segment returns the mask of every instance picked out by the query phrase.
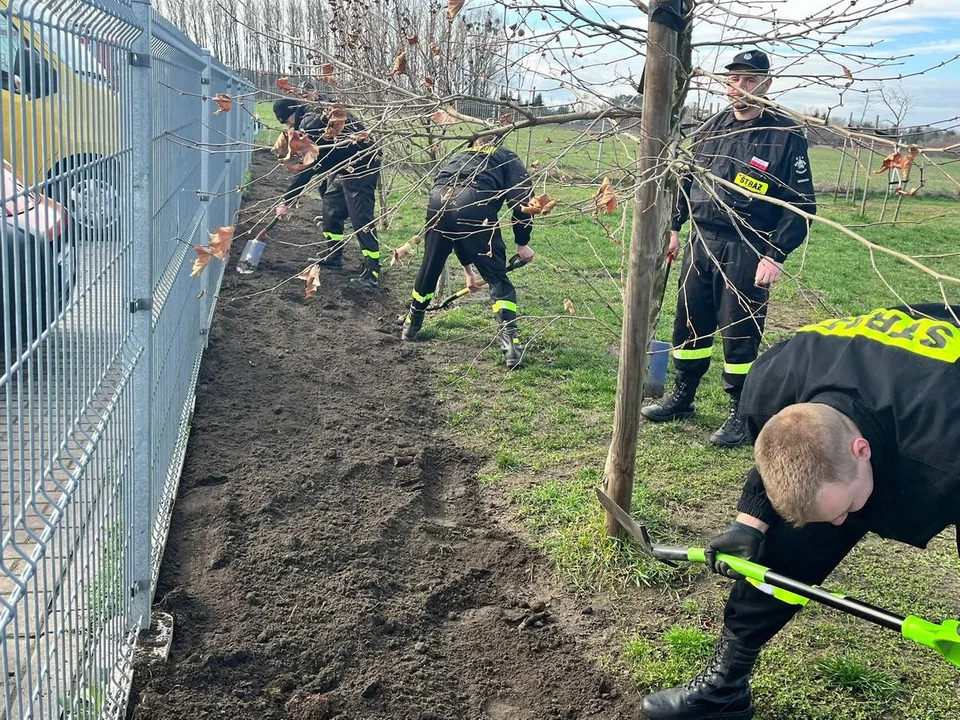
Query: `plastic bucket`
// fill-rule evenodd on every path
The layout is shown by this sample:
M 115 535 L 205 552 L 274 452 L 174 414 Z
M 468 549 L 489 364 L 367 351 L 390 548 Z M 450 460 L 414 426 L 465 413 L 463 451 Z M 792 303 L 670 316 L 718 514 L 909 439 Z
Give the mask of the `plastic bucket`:
M 649 352 L 648 371 L 644 396 L 652 398 L 658 398 L 664 396 L 671 345 L 667 342 L 652 340 Z

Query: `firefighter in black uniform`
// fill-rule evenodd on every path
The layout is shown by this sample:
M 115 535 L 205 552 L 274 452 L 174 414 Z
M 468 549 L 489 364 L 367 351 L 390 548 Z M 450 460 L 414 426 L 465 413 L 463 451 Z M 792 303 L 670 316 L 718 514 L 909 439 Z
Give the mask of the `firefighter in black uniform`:
M 361 122 L 349 114 L 344 107 L 333 105 L 323 114 L 308 114 L 297 120 L 295 110 L 287 123 L 306 132 L 318 144 L 319 154 L 315 163 L 299 171 L 294 177 L 278 210 L 280 216 L 287 211 L 286 202 L 299 194 L 313 175 L 323 176 L 321 191 L 323 202 L 323 232 L 326 242 L 318 262 L 323 266 L 341 268 L 345 221 L 350 218 L 365 262 L 358 282 L 370 288 L 379 284 L 380 266 L 380 250 L 375 227 L 375 198 L 381 165 L 381 154 Z M 278 104 L 290 102 L 285 99 L 275 102 L 275 113 L 280 120 L 282 110 L 277 109 Z
M 707 562 L 716 573 L 732 574 L 715 554 L 726 553 L 750 559 L 807 584 L 820 584 L 868 531 L 922 548 L 949 525 L 960 523 L 960 324 L 956 320 L 960 309 L 931 304 L 873 311 L 861 316 L 826 321 L 800 329 L 794 337 L 771 348 L 754 363 L 744 387 L 740 409 L 750 438 L 755 441 L 755 467 L 750 471 L 739 502 L 736 522 L 706 545 Z M 651 720 L 692 720 L 702 718 L 751 718 L 753 713 L 748 679 L 761 649 L 800 609 L 777 600 L 740 578 L 728 598 L 721 637 L 708 668 L 687 685 L 654 693 L 643 700 L 643 709 Z
M 724 425 L 711 436 L 712 443 L 732 448 L 747 440 L 737 410 L 744 379 L 759 350 L 770 285 L 779 278 L 785 258 L 807 238 L 809 221 L 786 208 L 764 201 L 764 196 L 786 201 L 813 215 L 816 209 L 806 140 L 793 121 L 740 95 L 741 90 L 762 97 L 770 87 L 769 58 L 755 49 L 738 54 L 727 67 L 730 107 L 709 119 L 696 135 L 692 150 L 693 164 L 738 187 L 734 189 L 693 172 L 682 179 L 672 223 L 669 256 L 674 257 L 680 249 L 679 230 L 689 218 L 693 226 L 683 260 L 672 343 L 676 373 L 674 389 L 658 403 L 642 408 L 641 413 L 650 421 L 661 422 L 693 415 L 695 391 L 709 366 L 714 333 L 720 328 L 724 356 L 723 385 L 730 397 L 729 413 Z
M 403 340 L 413 340 L 422 326 L 425 311 L 434 295 L 438 280 L 451 251 L 455 252 L 465 271 L 468 286 L 472 287 L 477 283 L 470 266 L 474 266 L 489 286 L 494 311 L 499 321 L 498 341 L 509 369 L 521 364 L 523 353 L 517 322 L 517 294 L 506 270 L 506 249 L 501 235 L 498 214 L 505 201 L 512 212 L 512 231 L 520 259 L 528 263 L 536 254 L 528 246 L 532 231 L 532 217 L 520 208 L 532 195 L 532 184 L 524 164 L 514 152 L 498 145 L 503 136 L 492 135 L 478 138 L 472 146 L 454 156 L 437 174 L 428 204 L 424 241 L 424 257 L 415 282 L 409 310 L 403 325 L 402 336 Z

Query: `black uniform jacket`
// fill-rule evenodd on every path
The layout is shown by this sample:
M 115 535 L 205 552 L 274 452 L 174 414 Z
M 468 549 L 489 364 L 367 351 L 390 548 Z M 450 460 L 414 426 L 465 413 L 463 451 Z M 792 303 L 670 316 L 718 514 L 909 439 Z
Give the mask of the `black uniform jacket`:
M 294 175 L 284 195 L 285 202 L 297 196 L 314 175 L 326 175 L 330 177 L 342 176 L 350 178 L 359 178 L 375 174 L 380 171 L 382 155 L 371 138 L 355 142 L 351 138 L 365 130 L 364 125 L 353 116 L 349 116 L 342 132 L 335 138 L 329 138 L 324 135 L 328 119 L 324 113 L 302 113 L 297 115 L 294 127 L 308 135 L 318 146 L 319 152 L 317 162 Z
M 453 156 L 441 169 L 435 177 L 434 188 L 469 187 L 477 192 L 477 203 L 485 206 L 492 216 L 496 216 L 505 201 L 513 212 L 513 232 L 516 245 L 528 245 L 532 231 L 532 217 L 521 210 L 521 206 L 529 200 L 532 192 L 532 184 L 527 169 L 517 154 L 507 148 L 490 145 L 483 145 L 469 148 Z
M 794 121 L 767 108 L 758 117 L 748 121 L 738 121 L 730 108 L 713 116 L 698 130 L 691 147 L 694 163 L 715 175 L 744 189 L 747 195 L 719 184 L 694 172 L 682 178 L 673 215 L 671 228 L 678 231 L 691 215 L 696 228 L 703 231 L 741 237 L 755 246 L 760 254 L 782 262 L 790 252 L 800 246 L 808 234 L 809 221 L 786 208 L 763 200 L 764 196 L 786 201 L 811 214 L 817 213 L 807 143 Z
M 761 355 L 748 373 L 740 407 L 750 436 L 755 440 L 766 421 L 790 404 L 810 402 L 827 404 L 850 417 L 870 444 L 875 489 L 864 508 L 846 519 L 880 535 L 920 547 L 949 525 L 960 523 L 960 328 L 943 304 L 875 310 L 861 316 L 830 320 L 799 329 L 798 334 Z M 780 520 L 765 493 L 760 475 L 754 468 L 749 475 L 737 509 L 774 525 Z

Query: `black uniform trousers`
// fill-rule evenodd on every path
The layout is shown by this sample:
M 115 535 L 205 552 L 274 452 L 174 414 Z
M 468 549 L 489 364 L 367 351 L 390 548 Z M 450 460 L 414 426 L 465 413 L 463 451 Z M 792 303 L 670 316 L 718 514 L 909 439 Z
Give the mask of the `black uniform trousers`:
M 509 278 L 506 267 L 506 252 L 496 211 L 482 201 L 474 190 L 467 188 L 455 193 L 445 188 L 437 188 L 432 192 L 428 206 L 424 244 L 424 257 L 414 284 L 412 309 L 425 310 L 434 296 L 439 277 L 452 250 L 462 265 L 473 264 L 489 288 L 495 314 L 502 323 L 515 323 L 517 315 L 516 290 Z
M 323 234 L 327 241 L 326 255 L 331 258 L 340 258 L 344 242 L 344 224 L 348 217 L 352 224 L 363 255 L 365 267 L 378 276 L 380 268 L 380 249 L 376 232 L 375 208 L 376 190 L 379 178 L 379 172 L 372 172 L 359 177 L 340 174 L 328 182 L 323 193 Z
M 672 340 L 674 362 L 678 375 L 692 382 L 699 381 L 709 367 L 714 334 L 719 327 L 722 339 L 724 356 L 723 386 L 728 393 L 739 394 L 750 366 L 757 357 L 765 321 L 769 291 L 755 286 L 755 276 L 760 259 L 756 250 L 738 236 L 694 230 L 683 257 L 676 314 Z
M 840 562 L 866 534 L 866 529 L 856 524 L 855 515 L 838 527 L 828 523 L 812 523 L 796 529 L 784 523 L 768 529 L 761 552 L 756 562 L 784 575 L 808 584 L 821 584 Z M 781 601 L 760 590 L 745 580 L 737 580 L 726 604 L 723 623 L 747 647 L 760 648 L 785 626 L 802 607 Z

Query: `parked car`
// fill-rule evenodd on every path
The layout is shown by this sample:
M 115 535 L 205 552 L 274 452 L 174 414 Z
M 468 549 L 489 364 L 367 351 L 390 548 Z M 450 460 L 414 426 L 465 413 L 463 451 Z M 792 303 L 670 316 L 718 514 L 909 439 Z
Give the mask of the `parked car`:
M 76 277 L 76 256 L 67 228 L 67 216 L 61 204 L 25 187 L 7 161 L 3 161 L 0 177 L 0 195 L 4 210 L 3 222 L 0 226 L 0 314 L 3 318 L 3 334 L 0 338 L 0 354 L 11 361 L 25 350 L 59 319 L 71 301 Z M 13 351 L 7 356 L 7 342 Z
M 119 96 L 111 86 L 109 72 L 95 53 L 109 50 L 90 41 L 29 21 L 35 12 L 53 26 L 61 23 L 47 8 L 40 13 L 32 0 L 0 0 L 0 87 L 0 111 L 3 123 L 0 153 L 4 159 L 13 162 L 29 186 L 47 188 L 44 192 L 62 203 L 77 227 L 89 233 L 101 234 L 115 226 L 119 219 L 118 165 L 115 158 L 121 143 L 119 136 Z

